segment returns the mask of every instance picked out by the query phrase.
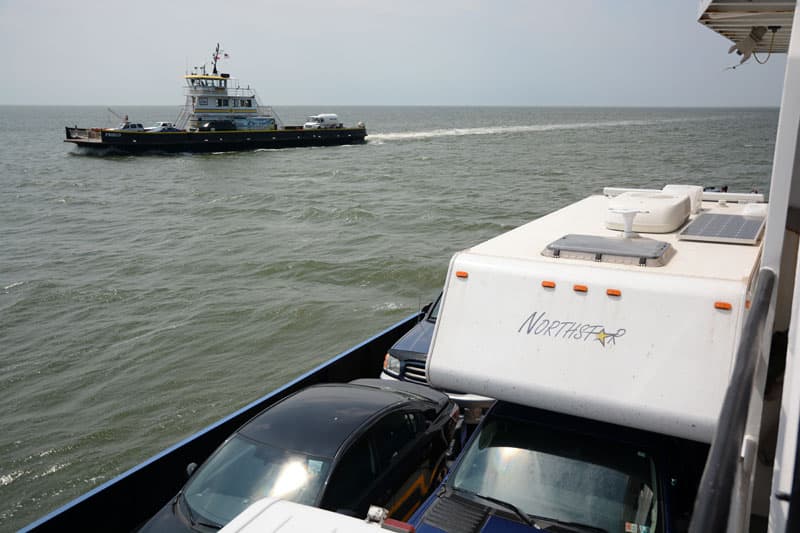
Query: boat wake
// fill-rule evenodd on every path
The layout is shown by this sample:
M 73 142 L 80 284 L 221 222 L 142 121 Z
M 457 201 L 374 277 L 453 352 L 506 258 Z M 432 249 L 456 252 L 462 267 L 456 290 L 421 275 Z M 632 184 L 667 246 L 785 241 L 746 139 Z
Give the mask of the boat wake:
M 697 118 L 678 118 L 674 119 L 607 121 L 528 125 L 464 128 L 440 129 L 422 131 L 379 133 L 369 133 L 368 142 L 378 144 L 387 141 L 422 140 L 443 137 L 452 137 L 476 135 L 494 135 L 543 132 L 566 130 L 597 129 L 606 128 L 636 126 L 649 126 L 673 122 L 688 122 L 701 120 Z M 706 117 L 702 119 L 708 121 L 711 117 Z

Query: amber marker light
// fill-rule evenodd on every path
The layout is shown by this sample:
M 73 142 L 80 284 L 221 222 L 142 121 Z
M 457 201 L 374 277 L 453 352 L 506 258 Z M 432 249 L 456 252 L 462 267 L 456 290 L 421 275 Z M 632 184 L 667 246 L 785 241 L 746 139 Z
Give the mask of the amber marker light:
M 456 274 L 456 277 L 464 279 L 468 278 L 468 272 L 464 271 L 456 271 L 455 276 Z
M 607 289 L 606 293 L 610 296 L 619 297 L 621 296 L 621 291 L 617 289 Z
M 577 284 L 573 286 L 574 291 L 578 292 L 582 292 L 584 293 L 588 292 L 588 287 L 584 285 L 581 285 Z
M 714 306 L 716 309 L 725 310 L 730 310 L 732 309 L 732 305 L 730 303 L 726 302 L 716 301 L 718 302 L 715 302 Z
M 542 281 L 541 283 L 542 287 L 547 288 L 551 288 L 551 289 L 556 287 L 556 283 L 552 281 Z

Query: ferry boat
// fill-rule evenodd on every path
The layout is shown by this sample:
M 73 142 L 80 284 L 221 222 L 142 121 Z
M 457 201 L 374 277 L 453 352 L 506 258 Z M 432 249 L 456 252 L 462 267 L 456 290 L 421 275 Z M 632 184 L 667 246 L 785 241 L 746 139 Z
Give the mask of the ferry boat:
M 688 468 L 696 478 L 685 521 L 625 522 L 625 532 L 688 531 L 693 533 L 763 531 L 780 533 L 800 530 L 800 463 L 798 440 L 800 416 L 800 270 L 798 264 L 800 245 L 800 34 L 791 30 L 800 17 L 794 1 L 705 1 L 701 5 L 699 22 L 730 39 L 743 57 L 756 53 L 788 53 L 768 204 L 759 195 L 705 191 L 699 186 L 676 185 L 654 190 L 611 188 L 455 255 L 450 265 L 425 373 L 432 386 L 496 397 L 517 414 L 534 409 L 552 419 L 586 420 L 588 425 L 617 428 L 696 443 L 703 450 L 701 466 L 683 465 L 686 457 L 673 449 L 670 463 Z M 236 428 L 269 405 L 312 383 L 379 376 L 385 352 L 420 318 L 415 314 L 24 528 L 28 531 L 59 531 L 80 529 L 133 530 L 160 509 L 184 485 L 186 464 L 203 461 Z M 493 519 L 502 518 L 508 531 L 537 529 L 517 506 L 484 497 L 488 512 L 468 515 L 457 507 L 433 525 L 425 515 L 438 504 L 429 502 L 412 521 L 423 531 L 488 531 Z M 652 500 L 679 480 L 666 478 L 646 494 L 632 486 L 632 500 Z M 269 517 L 270 501 L 231 524 L 237 527 L 255 515 Z M 554 530 L 589 531 L 591 526 L 554 524 Z M 496 472 L 501 479 L 515 472 Z
M 363 122 L 346 128 L 338 119 L 337 115 L 328 113 L 312 116 L 304 125 L 285 125 L 271 107 L 262 105 L 254 89 L 248 85 L 244 87 L 227 73 L 218 72 L 217 64 L 223 55 L 218 43 L 212 57 L 212 68 L 209 74 L 205 65 L 184 76 L 186 101 L 175 123 L 161 122 L 152 127 L 129 121 L 126 114 L 117 128 L 90 128 L 66 127 L 66 142 L 91 150 L 110 150 L 129 153 L 156 152 L 210 152 L 241 151 L 262 148 L 279 148 L 362 144 L 366 142 L 367 131 Z

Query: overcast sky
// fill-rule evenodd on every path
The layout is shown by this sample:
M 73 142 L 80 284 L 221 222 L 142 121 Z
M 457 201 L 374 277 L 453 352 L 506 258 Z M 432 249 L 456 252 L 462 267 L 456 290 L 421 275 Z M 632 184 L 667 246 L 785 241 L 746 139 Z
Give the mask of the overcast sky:
M 189 67 L 207 62 L 217 41 L 230 55 L 221 70 L 256 88 L 265 105 L 409 105 L 640 106 L 778 106 L 786 55 L 777 55 L 764 67 L 752 61 L 733 71 L 725 68 L 738 63 L 738 57 L 726 53 L 731 43 L 697 23 L 697 0 L 284 0 L 240 0 L 228 2 L 204 0 L 0 0 L 0 39 L 5 75 L 0 87 L 0 104 L 175 105 L 183 104 L 183 75 Z

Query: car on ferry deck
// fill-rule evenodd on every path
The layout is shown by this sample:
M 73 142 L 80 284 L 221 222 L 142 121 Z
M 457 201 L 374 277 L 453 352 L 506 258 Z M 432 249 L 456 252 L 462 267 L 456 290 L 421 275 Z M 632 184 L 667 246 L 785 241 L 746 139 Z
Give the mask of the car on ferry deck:
M 442 295 L 441 292 L 432 305 L 423 308 L 424 314 L 423 318 L 391 347 L 385 356 L 382 377 L 428 385 L 425 367 L 428 351 L 430 346 Z
M 383 369 L 380 378 L 388 380 L 399 380 L 428 385 L 428 380 L 426 370 L 426 362 L 442 298 L 441 291 L 434 302 L 423 308 L 423 318 L 394 344 L 388 351 L 384 359 Z M 489 398 L 472 394 L 465 394 L 453 391 L 445 391 L 459 406 L 464 414 L 466 423 L 476 425 L 484 412 L 490 407 L 494 400 Z
M 220 528 L 254 502 L 265 497 L 276 497 L 354 516 L 365 516 L 370 505 L 386 507 L 393 518 L 407 519 L 445 475 L 445 461 L 459 418 L 458 406 L 444 394 L 428 387 L 402 382 L 389 382 L 378 379 L 361 379 L 346 383 L 318 384 L 302 390 L 267 408 L 235 432 L 198 468 L 189 465 L 190 480 L 140 531 L 146 532 L 206 530 Z
M 114 131 L 137 132 L 144 132 L 145 130 L 144 126 L 140 123 L 133 123 L 125 121 L 126 122 L 120 123 L 116 128 L 112 128 L 108 131 Z
M 443 483 L 409 520 L 418 533 L 527 531 L 612 532 L 631 531 L 653 533 L 686 530 L 707 449 L 705 445 L 571 416 L 567 416 L 498 400 L 490 410 L 474 433 Z M 681 464 L 669 464 L 667 457 L 679 460 Z
M 161 121 L 155 123 L 151 126 L 144 128 L 144 131 L 152 133 L 169 132 L 180 132 L 181 130 L 176 127 L 174 123 Z

